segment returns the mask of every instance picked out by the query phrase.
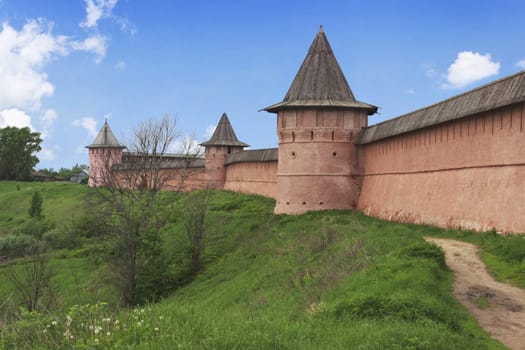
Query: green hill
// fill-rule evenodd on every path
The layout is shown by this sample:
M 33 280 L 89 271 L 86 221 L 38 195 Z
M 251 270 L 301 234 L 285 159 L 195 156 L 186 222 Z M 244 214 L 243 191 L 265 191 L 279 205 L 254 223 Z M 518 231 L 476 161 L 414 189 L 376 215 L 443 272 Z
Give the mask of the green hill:
M 75 183 L 61 182 L 42 183 L 38 182 L 26 182 L 0 181 L 0 235 L 8 232 L 27 220 L 27 213 L 33 193 L 38 192 L 42 195 L 44 202 L 44 214 L 46 218 L 55 223 L 65 223 L 70 221 L 72 217 L 78 214 L 81 206 L 81 201 L 82 195 L 87 191 L 87 186 L 81 185 Z
M 24 316 L 22 320 L 0 332 L 0 344 L 6 348 L 151 349 L 497 349 L 504 347 L 484 333 L 454 298 L 451 291 L 452 275 L 444 264 L 443 254 L 438 248 L 423 241 L 423 235 L 454 235 L 480 244 L 507 271 L 517 271 L 517 266 L 504 251 L 506 239 L 495 235 L 442 230 L 425 226 L 396 224 L 367 217 L 358 212 L 328 211 L 292 216 L 273 214 L 274 200 L 222 191 L 212 191 L 208 218 L 209 228 L 204 271 L 193 279 L 182 284 L 167 298 L 157 303 L 127 311 L 114 309 L 111 305 L 96 304 L 96 300 L 115 301 L 114 291 L 104 285 L 104 262 L 93 258 L 94 247 L 57 251 L 54 255 L 55 280 L 63 297 L 62 310 L 43 315 Z M 62 221 L 67 220 L 76 209 L 81 208 L 81 195 L 89 190 L 82 186 L 63 184 L 35 184 L 43 196 L 46 216 Z M 163 228 L 164 249 L 174 276 L 182 275 L 188 261 L 183 224 L 179 217 L 174 216 L 171 223 Z M 14 183 L 0 183 L 0 187 L 10 189 L 0 195 L 0 208 L 9 208 L 7 201 L 28 203 L 32 192 L 29 184 L 23 184 L 18 192 Z M 26 210 L 21 203 L 18 209 L 2 211 L 2 217 L 11 217 L 10 222 L 22 221 Z M 1 282 L 0 295 L 7 295 L 6 282 Z M 79 307 L 70 305 L 87 303 L 92 306 Z

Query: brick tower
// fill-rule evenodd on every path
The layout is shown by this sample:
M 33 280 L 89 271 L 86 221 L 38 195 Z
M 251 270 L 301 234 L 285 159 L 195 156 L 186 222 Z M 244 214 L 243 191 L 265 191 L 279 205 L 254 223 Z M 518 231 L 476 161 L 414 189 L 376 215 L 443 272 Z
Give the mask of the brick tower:
M 368 116 L 377 112 L 377 107 L 356 100 L 339 66 L 321 26 L 320 30 L 312 43 L 307 55 L 283 101 L 265 108 L 268 112 L 277 113 L 277 130 L 279 146 L 279 154 L 277 178 L 277 201 L 274 213 L 297 214 L 312 210 L 356 208 L 359 190 L 359 178 L 357 168 L 357 149 L 354 143 L 361 129 L 367 126 Z
M 206 188 L 210 188 L 223 189 L 226 177 L 226 169 L 224 164 L 228 155 L 235 152 L 242 151 L 244 147 L 248 147 L 249 145 L 238 140 L 227 116 L 226 113 L 223 113 L 217 126 L 210 140 L 203 143 L 200 145 L 205 147 L 205 184 Z
M 106 120 L 92 144 L 86 147 L 89 151 L 89 174 L 88 186 L 93 187 L 102 187 L 106 185 L 105 181 L 107 172 L 114 164 L 122 163 L 122 155 L 123 151 L 126 147 L 121 145 L 113 133 Z

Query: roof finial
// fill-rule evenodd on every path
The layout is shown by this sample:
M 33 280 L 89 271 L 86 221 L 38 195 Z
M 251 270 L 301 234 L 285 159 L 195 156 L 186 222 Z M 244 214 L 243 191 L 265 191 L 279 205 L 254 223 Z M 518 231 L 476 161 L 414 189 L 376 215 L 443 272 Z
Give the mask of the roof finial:
M 321 24 L 320 26 L 319 33 L 323 33 L 323 25 Z

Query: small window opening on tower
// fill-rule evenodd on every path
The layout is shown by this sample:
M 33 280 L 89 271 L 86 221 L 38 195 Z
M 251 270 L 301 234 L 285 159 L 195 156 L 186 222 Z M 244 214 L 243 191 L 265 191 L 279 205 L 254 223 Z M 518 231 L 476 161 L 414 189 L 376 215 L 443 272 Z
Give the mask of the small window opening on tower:
M 335 150 L 332 154 L 333 157 L 336 157 L 337 156 L 337 152 Z
M 228 146 L 227 153 L 230 154 L 231 154 L 232 148 L 231 146 Z
M 302 205 L 306 205 L 307 203 L 306 202 L 302 202 Z
M 314 133 L 312 130 L 311 132 L 311 140 L 312 142 L 314 137 Z
M 292 142 L 296 141 L 295 140 L 295 134 L 292 130 Z
M 294 151 L 291 152 L 291 157 L 294 158 L 296 158 L 296 152 Z

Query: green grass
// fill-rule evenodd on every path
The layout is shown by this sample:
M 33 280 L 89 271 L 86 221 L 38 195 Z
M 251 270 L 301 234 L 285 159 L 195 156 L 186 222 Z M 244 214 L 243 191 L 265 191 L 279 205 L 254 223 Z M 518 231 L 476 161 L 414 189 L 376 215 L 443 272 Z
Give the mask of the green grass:
M 294 216 L 271 216 L 272 203 L 266 208 L 254 218 L 241 210 L 232 218 L 227 211 L 220 213 L 226 223 L 244 224 L 244 229 L 231 232 L 235 237 L 236 246 L 211 264 L 193 283 L 177 291 L 168 299 L 151 307 L 152 311 L 146 323 L 163 316 L 162 337 L 152 339 L 146 344 L 136 344 L 136 348 L 241 349 L 448 349 L 467 348 L 472 349 L 503 348 L 500 344 L 489 339 L 451 295 L 451 274 L 443 265 L 441 256 L 421 239 L 426 232 L 425 227 L 394 224 L 368 218 L 358 212 L 330 211 Z
M 82 196 L 87 192 L 87 186 L 73 183 L 63 182 L 48 183 L 28 182 L 0 181 L 0 235 L 9 232 L 28 219 L 28 211 L 33 193 L 38 191 L 42 195 L 43 201 L 43 211 L 46 219 L 56 224 L 69 223 L 72 217 L 78 214 L 82 204 Z
M 77 257 L 59 253 L 54 255 L 49 264 L 50 268 L 53 272 L 53 276 L 51 280 L 53 291 L 56 297 L 57 303 L 54 308 L 58 308 L 59 312 L 68 310 L 72 306 L 78 304 L 93 304 L 102 300 L 110 302 L 113 306 L 118 304 L 118 297 L 115 291 L 104 277 L 104 267 L 94 267 L 91 259 L 84 257 Z M 17 301 L 16 293 L 6 273 L 7 269 L 15 268 L 21 270 L 26 262 L 23 258 L 8 264 L 0 265 L 0 301 L 4 301 L 10 298 Z
M 18 342 L 18 348 L 73 348 L 175 349 L 504 349 L 502 345 L 488 336 L 452 295 L 452 275 L 443 262 L 443 254 L 438 248 L 423 241 L 424 236 L 452 237 L 474 243 L 481 247 L 484 257 L 501 279 L 512 279 L 518 285 L 524 281 L 520 268 L 519 238 L 446 230 L 420 225 L 404 225 L 370 218 L 358 212 L 326 211 L 295 216 L 273 215 L 274 200 L 222 191 L 213 191 L 211 195 L 209 243 L 204 256 L 205 268 L 203 272 L 160 302 L 145 307 L 145 312 L 104 310 L 93 316 L 71 312 L 77 325 L 101 324 L 103 318 L 117 319 L 127 326 L 118 329 L 112 322 L 111 335 L 104 338 L 78 326 L 74 339 L 64 340 L 63 335 L 67 329 L 64 312 L 59 311 L 46 318 L 27 318 L 15 327 L 0 333 L 0 344 L 9 349 L 8 337 L 39 339 L 28 343 Z M 73 304 L 95 303 L 98 299 L 116 303 L 115 292 L 106 284 L 104 263 L 85 256 L 85 250 L 55 252 L 52 262 L 56 274 L 54 281 L 62 295 L 62 311 Z M 173 274 L 183 276 L 188 262 L 183 225 L 179 216 L 174 215 L 171 223 L 163 228 L 164 247 L 171 257 L 170 268 Z M 63 190 L 71 205 L 78 206 L 85 187 L 73 188 L 39 184 L 59 192 Z M 40 333 L 52 319 L 57 320 L 56 335 Z M 44 208 L 52 209 L 55 203 L 43 190 Z M 0 299 L 7 289 L 0 271 Z M 180 197 L 174 204 L 174 208 L 181 208 Z M 62 220 L 68 219 L 67 211 L 62 211 Z M 26 195 L 28 206 L 32 191 Z
M 504 236 L 493 232 L 486 232 L 482 233 L 466 230 L 444 230 L 430 228 L 428 234 L 434 236 L 455 239 L 472 243 L 476 245 L 480 250 L 480 256 L 491 274 L 496 280 L 512 284 L 525 289 L 525 234 L 517 234 Z

